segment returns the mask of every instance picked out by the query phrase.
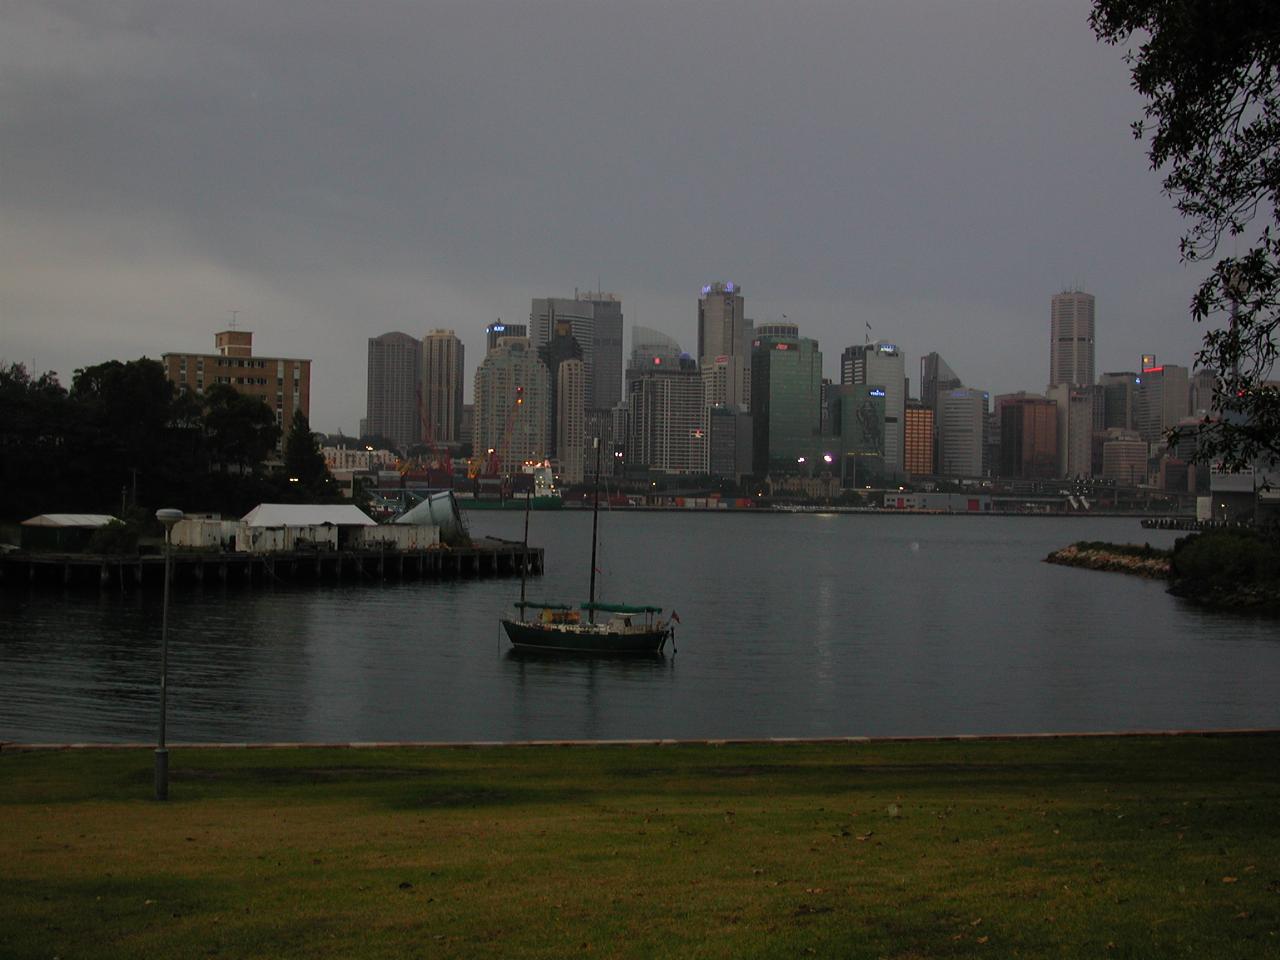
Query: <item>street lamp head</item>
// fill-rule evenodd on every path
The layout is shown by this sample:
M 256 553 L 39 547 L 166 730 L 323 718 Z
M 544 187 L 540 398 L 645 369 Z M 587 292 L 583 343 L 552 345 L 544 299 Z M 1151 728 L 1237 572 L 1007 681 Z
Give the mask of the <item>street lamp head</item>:
M 184 511 L 174 508 L 162 508 L 156 511 L 156 517 L 165 527 L 167 531 L 171 530 L 173 526 L 184 518 Z

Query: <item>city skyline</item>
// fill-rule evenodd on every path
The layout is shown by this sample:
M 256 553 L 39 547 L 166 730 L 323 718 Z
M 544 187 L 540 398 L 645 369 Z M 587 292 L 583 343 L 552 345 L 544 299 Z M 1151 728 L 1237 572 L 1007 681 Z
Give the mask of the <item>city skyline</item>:
M 862 342 L 864 328 L 904 346 L 909 374 L 919 356 L 937 350 L 969 381 L 995 393 L 1042 389 L 1047 295 L 1076 286 L 1098 297 L 1097 370 L 1130 369 L 1143 351 L 1190 366 L 1202 332 L 1186 313 L 1198 274 L 1177 264 L 1178 222 L 1127 125 L 1142 114 L 1119 50 L 1098 45 L 1087 25 L 1087 2 L 1032 9 L 994 1 L 954 8 L 918 2 L 860 11 L 815 3 L 788 17 L 763 2 L 736 2 L 727 15 L 709 8 L 489 2 L 417 10 L 380 4 L 310 19 L 284 2 L 270 10 L 109 4 L 84 11 L 20 2 L 0 13 L 0 45 L 10 80 L 0 94 L 3 225 L 0 229 L 0 356 L 69 378 L 76 366 L 198 349 L 236 317 L 265 355 L 313 358 L 314 426 L 354 433 L 366 399 L 355 372 L 371 336 L 456 329 L 469 357 L 483 357 L 485 324 L 526 321 L 530 298 L 578 289 L 613 289 L 626 305 L 626 323 L 660 329 L 695 350 L 697 290 L 728 279 L 747 286 L 747 316 L 762 324 L 786 317 L 823 345 L 829 377 L 843 348 Z M 520 54 L 537 35 L 582 51 L 573 62 L 530 65 Z M 742 53 L 726 65 L 697 55 L 710 36 Z

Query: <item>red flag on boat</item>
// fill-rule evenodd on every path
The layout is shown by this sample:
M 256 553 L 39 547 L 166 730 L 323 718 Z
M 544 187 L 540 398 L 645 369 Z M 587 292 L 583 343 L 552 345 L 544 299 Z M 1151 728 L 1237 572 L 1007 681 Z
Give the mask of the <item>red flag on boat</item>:
M 678 613 L 673 610 L 672 612 L 671 619 L 673 622 L 680 623 L 681 621 Z

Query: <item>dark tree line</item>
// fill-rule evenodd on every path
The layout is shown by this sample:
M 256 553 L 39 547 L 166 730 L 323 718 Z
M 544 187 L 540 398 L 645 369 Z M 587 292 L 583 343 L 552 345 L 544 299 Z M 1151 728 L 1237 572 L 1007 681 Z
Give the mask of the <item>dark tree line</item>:
M 129 362 L 111 361 L 75 371 L 69 391 L 50 373 L 34 376 L 18 363 L 0 369 L 0 514 L 12 521 L 47 512 L 113 513 L 150 512 L 161 506 L 239 516 L 261 501 L 332 502 L 340 499 L 305 417 L 298 413 L 290 427 L 282 463 L 275 453 L 280 430 L 268 405 L 220 383 L 199 395 L 177 390 L 166 380 L 161 363 L 145 358 Z

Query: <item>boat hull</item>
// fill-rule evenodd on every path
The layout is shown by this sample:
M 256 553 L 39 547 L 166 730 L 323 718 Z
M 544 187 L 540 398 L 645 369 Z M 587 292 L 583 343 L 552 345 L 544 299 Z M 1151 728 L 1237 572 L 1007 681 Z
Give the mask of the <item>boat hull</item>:
M 621 632 L 612 632 L 571 625 L 545 625 L 535 622 L 502 619 L 502 625 L 514 649 L 526 651 L 585 654 L 609 656 L 649 656 L 663 652 L 669 631 L 665 626 Z

